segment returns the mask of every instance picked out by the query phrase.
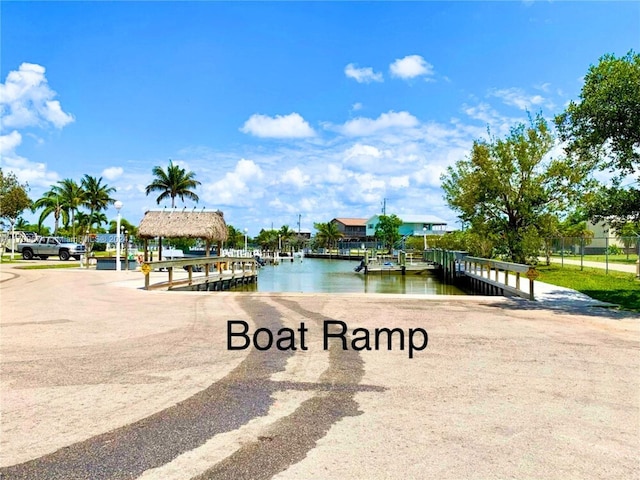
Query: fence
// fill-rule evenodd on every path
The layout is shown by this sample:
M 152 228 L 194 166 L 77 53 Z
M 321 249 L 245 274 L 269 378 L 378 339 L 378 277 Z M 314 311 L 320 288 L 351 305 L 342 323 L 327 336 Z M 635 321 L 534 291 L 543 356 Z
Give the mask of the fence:
M 604 268 L 608 270 L 612 264 L 623 264 L 634 265 L 640 261 L 640 235 L 621 237 L 610 235 L 611 236 L 557 237 L 545 239 L 543 249 L 539 259 L 543 261 L 548 260 L 554 263 L 559 263 L 564 266 L 565 262 L 574 265 L 578 262 L 582 269 L 586 263 L 594 262 L 604 264 Z

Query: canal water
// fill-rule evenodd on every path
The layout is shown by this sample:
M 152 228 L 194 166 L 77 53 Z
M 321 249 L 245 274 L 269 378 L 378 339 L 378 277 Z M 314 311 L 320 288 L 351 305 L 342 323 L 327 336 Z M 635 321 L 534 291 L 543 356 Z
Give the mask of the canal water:
M 455 294 L 464 295 L 465 293 L 454 286 L 443 284 L 434 274 L 408 274 L 404 276 L 387 272 L 366 275 L 354 272 L 354 268 L 359 265 L 360 261 L 318 259 L 306 258 L 295 258 L 293 262 L 287 258 L 278 265 L 266 266 L 259 269 L 257 284 L 243 286 L 242 290 L 252 290 L 262 292 L 347 293 L 385 293 L 408 294 Z

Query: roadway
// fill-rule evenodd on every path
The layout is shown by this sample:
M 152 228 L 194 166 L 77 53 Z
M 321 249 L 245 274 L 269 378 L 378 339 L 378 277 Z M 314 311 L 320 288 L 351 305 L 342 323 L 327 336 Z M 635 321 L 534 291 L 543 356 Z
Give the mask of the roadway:
M 195 479 L 233 479 L 546 478 L 637 478 L 640 473 L 637 455 L 639 441 L 640 327 L 637 315 L 579 304 L 566 308 L 548 308 L 544 303 L 495 297 L 359 294 L 292 294 L 144 291 L 142 273 L 78 269 L 18 270 L 11 264 L 0 265 L 0 342 L 1 396 L 0 476 L 4 479 Z M 429 346 L 411 359 L 396 341 L 392 350 L 343 350 L 339 341 L 324 349 L 322 327 L 327 320 L 346 322 L 354 339 L 353 329 L 423 328 L 429 333 Z M 245 320 L 252 329 L 298 329 L 303 321 L 308 329 L 307 350 L 228 350 L 226 328 L 228 320 Z

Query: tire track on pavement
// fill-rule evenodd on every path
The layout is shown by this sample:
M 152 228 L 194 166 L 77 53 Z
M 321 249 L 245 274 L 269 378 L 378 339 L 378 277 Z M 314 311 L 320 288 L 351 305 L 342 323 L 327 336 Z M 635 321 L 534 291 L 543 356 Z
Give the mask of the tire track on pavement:
M 338 343 L 334 343 L 329 350 L 329 366 L 314 386 L 317 392 L 315 396 L 303 402 L 292 414 L 277 421 L 270 427 L 257 440 L 244 445 L 233 454 L 193 480 L 214 480 L 218 479 L 251 480 L 268 479 L 301 461 L 316 445 L 318 440 L 325 436 L 333 425 L 347 417 L 362 415 L 354 398 L 356 393 L 362 391 L 385 391 L 383 387 L 359 385 L 364 375 L 364 362 L 358 351 L 350 350 L 343 351 Z M 296 302 L 280 298 L 272 298 L 276 302 L 316 322 L 319 326 L 325 320 L 333 320 L 328 317 L 305 309 Z M 294 383 L 288 387 L 297 388 Z
M 93 479 L 134 479 L 146 470 L 166 464 L 181 454 L 199 447 L 216 434 L 237 429 L 254 418 L 266 415 L 273 401 L 272 392 L 276 386 L 269 380 L 272 374 L 285 370 L 287 359 L 294 353 L 275 349 L 267 351 L 250 350 L 245 359 L 225 377 L 202 391 L 179 403 L 134 423 L 65 447 L 47 455 L 19 464 L 0 469 L 0 477 L 4 479 Z M 284 325 L 277 309 L 268 305 L 256 298 L 249 297 L 240 302 L 242 307 L 257 325 L 276 331 Z

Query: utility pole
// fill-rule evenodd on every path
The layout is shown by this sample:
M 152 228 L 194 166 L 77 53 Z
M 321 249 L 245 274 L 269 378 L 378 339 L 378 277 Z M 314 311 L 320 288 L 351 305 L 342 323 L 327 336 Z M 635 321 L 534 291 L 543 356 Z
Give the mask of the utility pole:
M 300 235 L 301 231 L 301 214 L 299 214 L 298 217 L 298 235 Z
M 383 198 L 383 204 L 382 211 L 382 215 L 386 216 L 386 198 Z

